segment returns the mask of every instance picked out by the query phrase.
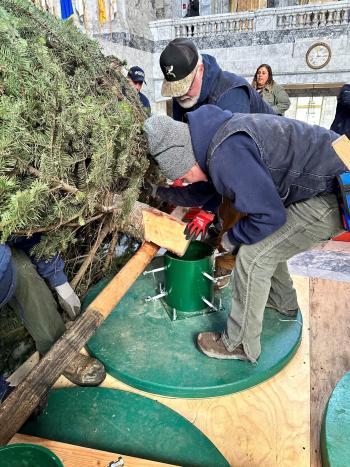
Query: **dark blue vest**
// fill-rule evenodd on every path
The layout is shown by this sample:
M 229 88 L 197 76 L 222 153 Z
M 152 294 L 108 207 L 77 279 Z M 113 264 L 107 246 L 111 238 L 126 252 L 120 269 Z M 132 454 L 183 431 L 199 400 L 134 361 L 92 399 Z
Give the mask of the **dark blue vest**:
M 238 132 L 243 132 L 249 135 L 254 141 L 259 150 L 260 156 L 270 173 L 281 198 L 286 206 L 292 203 L 313 197 L 323 193 L 336 193 L 336 175 L 348 170 L 336 154 L 330 143 L 340 136 L 333 131 L 314 125 L 310 125 L 303 122 L 275 115 L 251 114 L 235 114 L 224 123 L 217 131 L 208 149 L 207 158 L 208 171 L 215 170 L 215 159 L 220 156 L 220 145 L 232 135 Z

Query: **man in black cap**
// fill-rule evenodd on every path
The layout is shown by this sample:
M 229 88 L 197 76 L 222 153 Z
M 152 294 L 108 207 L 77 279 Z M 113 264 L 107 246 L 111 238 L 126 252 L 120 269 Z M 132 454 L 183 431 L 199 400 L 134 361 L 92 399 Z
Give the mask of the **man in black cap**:
M 167 45 L 160 57 L 160 66 L 164 75 L 164 79 L 161 92 L 164 97 L 173 97 L 173 118 L 178 121 L 184 121 L 185 112 L 194 110 L 200 106 L 206 104 L 216 105 L 224 110 L 229 110 L 233 113 L 258 113 L 275 114 L 272 109 L 260 96 L 245 79 L 234 74 L 222 70 L 217 63 L 215 58 L 206 54 L 200 54 L 192 40 L 187 38 L 176 38 Z
M 151 108 L 150 103 L 148 99 L 141 91 L 142 86 L 145 81 L 145 73 L 143 69 L 137 66 L 134 66 L 129 69 L 127 76 L 130 80 L 132 84 L 137 91 L 138 92 L 141 103 L 149 115 L 151 112 Z

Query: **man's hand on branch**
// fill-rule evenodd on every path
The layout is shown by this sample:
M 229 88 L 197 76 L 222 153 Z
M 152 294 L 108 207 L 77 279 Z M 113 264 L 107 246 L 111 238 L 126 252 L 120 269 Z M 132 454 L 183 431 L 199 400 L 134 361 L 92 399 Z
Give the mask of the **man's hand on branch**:
M 79 298 L 74 291 L 70 284 L 67 282 L 59 286 L 55 287 L 56 293 L 57 291 L 58 299 L 59 303 L 63 310 L 68 314 L 69 318 L 73 320 L 80 314 L 81 308 L 81 303 Z
M 205 211 L 199 208 L 191 208 L 186 214 L 183 219 L 183 220 L 188 222 L 184 230 L 185 235 L 187 240 L 193 240 L 197 239 L 201 234 L 203 239 L 206 234 L 209 227 L 214 220 L 215 214 Z

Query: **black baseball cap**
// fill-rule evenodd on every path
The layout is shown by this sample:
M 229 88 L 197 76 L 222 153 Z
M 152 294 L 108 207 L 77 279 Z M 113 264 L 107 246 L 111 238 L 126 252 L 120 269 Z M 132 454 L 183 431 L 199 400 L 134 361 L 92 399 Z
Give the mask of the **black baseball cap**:
M 160 65 L 165 79 L 163 81 L 161 93 L 165 97 L 177 97 L 185 95 L 190 87 L 197 69 L 197 67 L 199 56 L 197 48 L 191 39 L 185 38 L 176 38 L 167 45 L 160 56 Z
M 147 84 L 145 81 L 145 73 L 143 69 L 137 66 L 134 66 L 130 68 L 127 75 L 133 82 L 145 82 L 145 84 Z

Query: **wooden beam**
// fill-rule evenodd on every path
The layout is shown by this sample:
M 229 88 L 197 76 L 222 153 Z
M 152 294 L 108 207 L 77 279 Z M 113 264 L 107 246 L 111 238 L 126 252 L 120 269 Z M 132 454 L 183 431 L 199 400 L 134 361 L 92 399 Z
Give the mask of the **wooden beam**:
M 74 358 L 76 354 L 86 343 L 103 321 L 111 312 L 116 305 L 151 261 L 159 249 L 156 245 L 146 242 L 112 280 L 108 286 L 100 293 L 83 314 L 78 317 L 73 324 L 51 348 L 49 352 L 42 358 L 38 364 L 1 405 L 0 412 L 0 445 L 6 444 L 15 434 L 46 395 L 51 387 Z
M 146 241 L 154 243 L 182 257 L 186 251 L 190 241 L 186 239 L 184 233 L 185 223 L 173 216 L 152 208 L 142 210 L 144 229 L 144 237 Z
M 99 467 L 103 466 L 107 467 L 111 463 L 121 457 L 126 467 L 170 467 L 171 465 L 143 459 L 128 456 L 110 452 L 73 445 L 22 434 L 16 434 L 11 440 L 9 444 L 18 443 L 28 443 L 43 446 L 54 452 L 61 461 L 65 467 Z
M 335 151 L 339 157 L 349 170 L 350 170 L 350 141 L 345 134 L 344 134 L 334 141 L 333 140 L 332 146 Z

